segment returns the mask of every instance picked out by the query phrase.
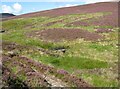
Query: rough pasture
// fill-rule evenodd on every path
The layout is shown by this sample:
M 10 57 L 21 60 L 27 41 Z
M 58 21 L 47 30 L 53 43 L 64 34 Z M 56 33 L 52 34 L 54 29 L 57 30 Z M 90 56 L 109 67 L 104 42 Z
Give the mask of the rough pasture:
M 63 70 L 57 70 L 56 68 L 40 63 L 39 63 L 36 61 L 29 59 L 26 57 L 19 56 L 19 54 L 17 54 L 13 56 L 10 55 L 14 55 L 9 53 L 4 55 L 3 55 L 3 80 L 7 81 L 8 77 L 12 78 L 14 77 L 12 75 L 8 75 L 4 74 L 4 73 L 8 73 L 6 71 L 7 68 L 9 71 L 9 72 L 15 75 L 14 78 L 19 79 L 19 81 L 23 81 L 23 83 L 21 82 L 21 86 L 24 83 L 28 86 L 26 87 L 53 87 L 57 86 L 62 87 L 72 86 L 83 87 L 89 87 L 92 85 L 87 84 L 84 80 L 76 77 L 68 73 L 67 71 Z M 10 51 L 12 47 L 12 49 L 17 49 L 19 46 L 15 44 L 7 44 L 6 42 L 4 45 L 5 50 L 9 50 Z M 50 78 L 52 78 L 53 76 L 53 80 L 50 80 Z M 10 45 L 11 45 L 11 48 L 9 48 Z M 60 72 L 63 71 L 65 72 Z M 55 82 L 50 82 L 53 81 Z M 9 86 L 8 84 L 7 86 Z M 59 77 L 60 76 L 62 77 Z M 70 79 L 72 80 L 69 80 Z M 62 82 L 63 81 L 65 82 Z
M 118 87 L 118 45 L 119 47 L 118 40 L 118 35 L 119 29 L 117 21 L 117 7 L 118 3 L 114 2 L 109 3 L 99 3 L 87 5 L 71 7 L 63 8 L 56 9 L 33 13 L 26 14 L 5 19 L 2 23 L 2 27 L 3 31 L 0 34 L 2 37 L 2 52 L 3 58 L 2 56 L 3 66 L 3 78 L 4 86 L 24 86 L 28 88 L 31 87 L 76 87 L 74 86 L 81 87 Z

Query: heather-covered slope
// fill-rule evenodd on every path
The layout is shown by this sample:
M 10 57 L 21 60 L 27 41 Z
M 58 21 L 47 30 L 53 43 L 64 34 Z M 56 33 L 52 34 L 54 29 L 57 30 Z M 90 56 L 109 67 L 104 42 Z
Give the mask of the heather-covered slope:
M 60 16 L 69 14 L 73 14 L 82 13 L 80 14 L 84 13 L 88 13 L 101 12 L 112 12 L 117 13 L 118 11 L 118 2 L 103 2 L 99 3 L 91 4 L 78 6 L 70 7 L 60 8 L 49 10 L 43 11 L 32 13 L 22 15 L 14 17 L 17 18 L 22 17 L 22 18 L 26 17 L 30 17 L 43 16 Z
M 2 27 L 4 32 L 0 33 L 2 35 L 3 55 L 3 82 L 5 86 L 15 86 L 20 85 L 18 86 L 35 87 L 93 87 L 117 87 L 118 83 L 118 45 L 119 47 L 118 40 L 118 30 L 119 30 L 117 18 L 118 16 L 117 7 L 118 3 L 114 2 L 107 2 L 103 3 L 99 3 L 87 5 L 72 7 L 56 9 L 45 11 L 28 14 L 13 17 L 8 20 L 3 21 Z

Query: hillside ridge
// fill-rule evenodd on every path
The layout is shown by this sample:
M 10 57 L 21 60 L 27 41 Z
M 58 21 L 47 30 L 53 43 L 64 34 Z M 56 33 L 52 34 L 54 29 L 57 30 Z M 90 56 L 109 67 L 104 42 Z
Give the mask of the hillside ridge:
M 100 2 L 98 3 L 88 4 L 75 6 L 69 7 L 56 8 L 54 9 L 41 11 L 30 13 L 20 15 L 13 17 L 11 17 L 8 19 L 19 18 L 33 17 L 44 16 L 49 16 L 53 17 L 65 15 L 72 14 L 80 14 L 87 13 L 102 12 L 107 12 L 105 11 L 109 12 L 107 11 L 112 12 L 118 12 L 118 2 Z

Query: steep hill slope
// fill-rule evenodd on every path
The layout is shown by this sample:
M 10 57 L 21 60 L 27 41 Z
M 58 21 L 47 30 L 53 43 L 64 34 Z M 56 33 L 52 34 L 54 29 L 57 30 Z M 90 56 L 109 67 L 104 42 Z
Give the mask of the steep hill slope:
M 100 3 L 84 5 L 72 7 L 62 8 L 26 14 L 9 18 L 3 21 L 2 25 L 2 29 L 4 29 L 4 32 L 0 33 L 2 35 L 3 55 L 3 80 L 4 86 L 15 86 L 20 85 L 18 86 L 35 87 L 52 87 L 56 86 L 61 87 L 95 87 L 118 87 L 118 45 L 119 47 L 118 40 L 118 29 L 119 31 L 118 22 L 118 2 L 106 2 L 104 3 Z
M 97 3 L 93 4 L 83 5 L 70 7 L 60 8 L 49 10 L 43 11 L 32 13 L 22 15 L 18 16 L 14 17 L 16 18 L 23 17 L 28 17 L 43 16 L 58 16 L 70 14 L 84 13 L 88 13 L 101 12 L 112 12 L 117 13 L 118 11 L 118 2 L 100 2 L 102 3 Z

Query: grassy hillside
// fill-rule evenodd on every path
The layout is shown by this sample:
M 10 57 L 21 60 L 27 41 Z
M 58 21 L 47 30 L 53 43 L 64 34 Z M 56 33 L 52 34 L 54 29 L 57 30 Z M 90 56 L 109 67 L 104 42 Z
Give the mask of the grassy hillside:
M 89 86 L 104 87 L 117 87 L 118 83 L 118 67 L 117 69 L 118 61 L 118 29 L 116 19 L 108 20 L 106 19 L 112 19 L 108 17 L 112 17 L 114 13 L 110 11 L 106 12 L 102 11 L 104 12 L 84 13 L 76 13 L 53 17 L 49 16 L 42 16 L 27 18 L 19 18 L 7 20 L 2 22 L 2 27 L 5 31 L 4 33 L 0 34 L 1 36 L 2 34 L 3 46 L 3 66 L 9 70 L 11 74 L 17 74 L 17 79 L 18 79 L 23 82 L 24 82 L 29 86 L 35 87 L 38 86 L 47 86 L 42 83 L 39 85 L 40 82 L 37 82 L 37 79 L 41 78 L 39 76 L 35 77 L 32 76 L 33 79 L 36 79 L 36 81 L 32 80 L 28 81 L 29 77 L 29 75 L 25 74 L 28 72 L 26 72 L 29 68 L 35 70 L 35 73 L 41 68 L 36 65 L 30 64 L 31 63 L 25 61 L 23 57 L 33 60 L 33 64 L 35 60 L 36 61 L 45 65 L 48 66 L 53 67 L 54 71 L 51 72 L 47 66 L 47 72 L 45 72 L 45 69 L 41 69 L 44 70 L 41 74 L 52 75 L 66 83 L 67 86 L 78 86 L 80 82 L 75 82 L 67 77 L 65 76 L 76 76 L 78 80 L 80 78 L 87 83 L 86 86 L 91 85 Z M 69 75 L 61 74 L 55 71 L 61 70 L 68 71 Z M 21 73 L 19 67 L 23 68 Z M 25 68 L 28 67 L 28 69 L 24 69 L 24 65 L 26 66 Z M 22 66 L 20 66 L 20 63 L 22 63 Z M 5 80 L 5 84 L 7 84 Z M 72 81 L 74 82 L 69 82 Z

